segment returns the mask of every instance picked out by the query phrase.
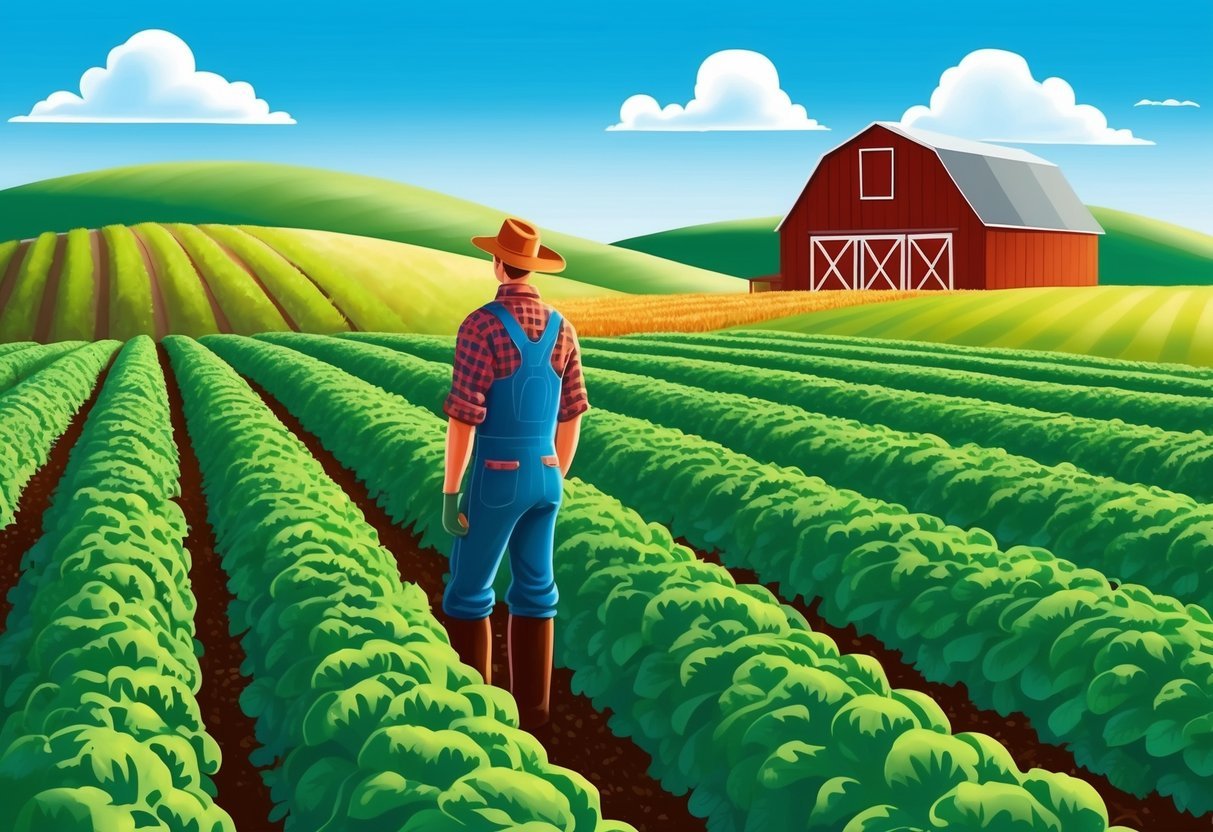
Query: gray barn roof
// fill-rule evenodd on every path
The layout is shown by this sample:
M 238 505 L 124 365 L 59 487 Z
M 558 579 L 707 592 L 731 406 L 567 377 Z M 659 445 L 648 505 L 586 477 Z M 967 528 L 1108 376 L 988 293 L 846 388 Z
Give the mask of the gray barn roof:
M 1057 166 L 1024 150 L 968 140 L 903 125 L 897 122 L 876 122 L 875 124 L 934 151 L 955 183 L 982 223 L 988 226 L 1037 229 L 1101 234 L 1105 232 L 1075 193 Z
M 934 150 L 960 190 L 984 224 L 992 225 L 1103 234 L 1102 228 L 1074 192 L 1057 166 L 1026 151 L 958 138 L 905 126 L 895 122 L 877 122 L 880 126 Z

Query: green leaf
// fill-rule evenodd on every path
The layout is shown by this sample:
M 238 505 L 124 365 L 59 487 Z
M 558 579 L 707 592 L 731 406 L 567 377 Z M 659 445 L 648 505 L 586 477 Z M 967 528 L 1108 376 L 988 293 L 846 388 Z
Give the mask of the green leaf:
M 380 772 L 364 779 L 354 787 L 350 799 L 349 816 L 358 820 L 372 820 L 390 812 L 406 808 L 415 813 L 420 806 L 436 807 L 441 792 L 437 788 L 421 783 L 411 782 L 395 772 Z

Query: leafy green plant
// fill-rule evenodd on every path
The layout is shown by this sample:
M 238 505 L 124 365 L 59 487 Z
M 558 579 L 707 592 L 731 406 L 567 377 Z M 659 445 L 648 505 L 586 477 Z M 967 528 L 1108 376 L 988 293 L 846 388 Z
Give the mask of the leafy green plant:
M 1179 433 L 1146 426 L 1060 414 L 954 396 L 893 389 L 877 384 L 860 384 L 778 369 L 747 366 L 743 353 L 702 347 L 655 344 L 631 339 L 585 340 L 583 358 L 589 366 L 637 373 L 686 384 L 690 373 L 711 372 L 711 391 L 732 392 L 805 408 L 814 412 L 888 426 L 897 430 L 934 433 L 952 444 L 973 443 L 1022 455 L 1048 465 L 1069 463 L 1087 471 L 1132 483 L 1144 483 L 1186 494 L 1198 500 L 1213 500 L 1213 438 L 1201 432 Z
M 890 688 L 880 665 L 869 656 L 840 654 L 833 640 L 811 631 L 801 615 L 760 586 L 736 584 L 725 569 L 702 562 L 658 527 L 586 483 L 568 479 L 556 531 L 555 564 L 560 591 L 556 660 L 574 669 L 573 687 L 613 713 L 612 730 L 631 737 L 654 758 L 654 771 L 674 794 L 692 788 L 691 811 L 708 818 L 711 829 L 877 829 L 868 821 L 884 812 L 893 828 L 944 829 L 961 786 L 1001 786 L 998 792 L 965 792 L 965 809 L 996 817 L 1002 803 L 1013 800 L 1039 821 L 1024 829 L 1056 829 L 1056 817 L 1075 818 L 1073 828 L 1106 829 L 1108 816 L 1097 794 L 1085 783 L 1058 773 L 1018 772 L 1005 749 L 983 734 L 950 735 L 947 718 L 929 696 Z M 396 523 L 412 525 L 423 545 L 449 546 L 434 500 L 442 481 L 443 421 L 400 398 L 324 363 L 273 344 L 229 336 L 205 338 L 205 344 L 278 397 L 342 462 L 356 472 Z M 422 403 L 434 400 L 436 367 L 414 359 L 411 390 Z M 364 349 L 362 359 L 369 365 L 385 361 Z M 272 340 L 299 343 L 305 340 L 282 334 Z
M 78 349 L 72 344 L 31 347 L 7 355 L 1 362 L 8 362 L 33 352 L 40 363 L 48 354 L 59 358 L 0 396 L 0 528 L 5 528 L 13 522 L 21 495 L 33 474 L 47 462 L 54 442 L 62 435 L 95 386 L 99 374 L 119 345 L 114 341 L 102 341 Z
M 691 384 L 673 383 L 640 375 L 645 359 L 628 356 L 620 363 L 637 369 L 636 374 L 586 367 L 586 382 L 592 386 L 595 405 L 701 436 L 763 462 L 795 466 L 807 473 L 823 476 L 831 484 L 937 516 L 951 524 L 988 530 L 1002 547 L 1023 544 L 1046 547 L 1078 565 L 1095 568 L 1119 583 L 1138 582 L 1179 599 L 1213 610 L 1213 572 L 1206 568 L 1213 524 L 1213 508 L 1180 494 L 1090 475 L 1066 464 L 1050 467 L 998 450 L 969 444 L 953 448 L 933 434 L 902 432 L 732 393 L 704 394 L 720 366 L 686 367 L 680 376 Z M 449 362 L 453 356 L 452 340 L 427 336 L 356 333 L 349 340 L 397 347 L 432 361 Z M 351 370 L 358 352 L 332 339 L 307 340 L 288 336 L 283 343 Z
M 732 335 L 726 338 L 717 334 L 679 333 L 627 337 L 626 341 L 646 345 L 646 353 L 663 354 L 668 346 L 709 347 L 712 356 L 747 366 L 787 370 L 862 384 L 882 385 L 889 388 L 969 398 L 1102 420 L 1116 420 L 1179 432 L 1204 431 L 1213 425 L 1213 385 L 1188 383 L 1191 388 L 1184 394 L 1127 390 L 1108 385 L 1076 384 L 1007 376 L 963 368 L 925 366 L 891 351 L 864 353 L 849 350 L 807 347 L 798 343 Z M 608 346 L 610 342 L 586 339 L 587 346 Z
M 962 370 L 1028 380 L 1188 396 L 1208 396 L 1213 390 L 1213 373 L 1189 373 L 1199 368 L 1174 364 L 1156 364 L 1108 359 L 1097 361 L 1073 354 L 1050 353 L 1033 350 L 987 349 L 921 342 L 896 341 L 876 338 L 800 333 L 754 329 L 717 332 L 719 345 L 746 344 L 762 349 L 919 366 Z
M 122 350 L 89 417 L 43 520 L 44 534 L 23 559 L 23 574 L 11 597 L 13 605 L 0 646 L 0 690 L 4 691 L 0 745 L 0 828 L 22 832 L 65 829 L 93 832 L 154 827 L 175 832 L 235 832 L 229 816 L 212 801 L 220 755 L 218 746 L 205 730 L 194 695 L 201 682 L 193 635 L 194 599 L 189 589 L 185 518 L 173 498 L 178 492 L 178 470 L 164 382 L 151 339 L 142 336 Z M 108 358 L 113 342 L 75 352 Z
M 1201 812 L 1213 807 L 1205 756 L 1212 747 L 1201 726 L 1213 691 L 1206 672 L 1213 660 L 1213 628 L 1207 611 L 1129 584 L 1113 591 L 1102 573 L 1077 567 L 1039 547 L 1015 546 L 1002 552 L 987 531 L 949 527 L 941 519 L 835 488 L 798 470 L 763 464 L 702 438 L 595 408 L 584 417 L 575 471 L 607 492 L 627 495 L 630 506 L 705 549 L 719 549 L 726 564 L 754 569 L 764 582 L 778 583 L 789 596 L 822 597 L 821 613 L 835 625 L 852 624 L 908 656 L 929 680 L 965 684 L 974 703 L 1003 712 L 1026 712 L 1043 740 L 1069 745 L 1079 764 L 1106 775 L 1116 786 L 1140 796 L 1154 789 L 1173 798 L 1180 808 Z M 288 334 L 266 338 L 331 356 L 360 376 L 438 412 L 450 380 L 445 367 L 398 353 L 394 356 L 349 341 Z
M 278 817 L 286 817 L 287 829 L 363 832 L 386 829 L 453 831 L 494 829 L 627 830 L 630 825 L 602 820 L 597 790 L 579 774 L 549 763 L 540 743 L 518 728 L 517 706 L 507 692 L 488 685 L 456 656 L 419 586 L 400 582 L 397 564 L 349 498 L 240 377 L 198 343 L 178 335 L 165 340 L 181 383 L 189 430 L 201 463 L 210 519 L 235 598 L 230 611 L 233 632 L 240 635 L 252 677 L 240 704 L 257 721 L 255 763 L 283 762 L 267 776 Z

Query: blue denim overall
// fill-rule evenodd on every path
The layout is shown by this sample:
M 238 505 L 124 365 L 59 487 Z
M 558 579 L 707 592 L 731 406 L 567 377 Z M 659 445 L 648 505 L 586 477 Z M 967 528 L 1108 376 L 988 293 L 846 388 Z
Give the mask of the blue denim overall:
M 512 578 L 506 597 L 511 614 L 539 618 L 554 617 L 558 596 L 552 567 L 554 527 L 563 487 L 554 441 L 562 379 L 551 366 L 551 356 L 561 325 L 561 316 L 553 310 L 538 342 L 531 341 L 511 313 L 496 300 L 483 307 L 501 320 L 521 356 L 521 364 L 512 375 L 493 381 L 486 395 L 486 417 L 477 430 L 466 498 L 467 535 L 455 538 L 450 560 L 451 578 L 444 592 L 443 609 L 451 618 L 478 619 L 490 615 L 495 602 L 493 582 L 505 550 L 509 549 Z

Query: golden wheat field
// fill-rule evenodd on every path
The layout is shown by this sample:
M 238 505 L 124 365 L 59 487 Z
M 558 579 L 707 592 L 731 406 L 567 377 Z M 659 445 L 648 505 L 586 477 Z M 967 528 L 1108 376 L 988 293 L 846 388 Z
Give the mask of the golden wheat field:
M 951 293 L 920 291 L 841 290 L 816 292 L 800 291 L 775 291 L 741 294 L 614 295 L 590 298 L 554 298 L 551 304 L 573 323 L 580 336 L 606 336 L 645 332 L 669 331 L 700 332 L 748 324 L 805 313 L 908 298 L 926 294 L 942 295 Z

